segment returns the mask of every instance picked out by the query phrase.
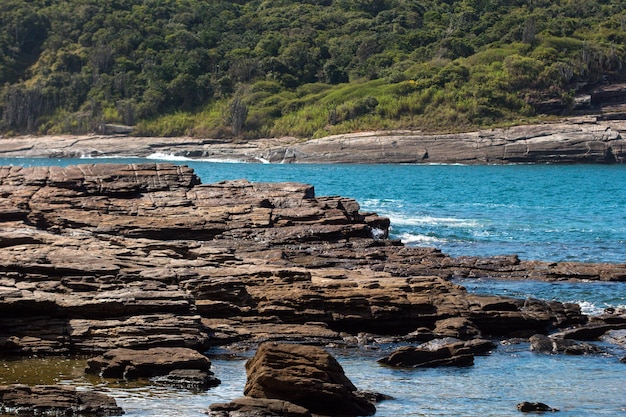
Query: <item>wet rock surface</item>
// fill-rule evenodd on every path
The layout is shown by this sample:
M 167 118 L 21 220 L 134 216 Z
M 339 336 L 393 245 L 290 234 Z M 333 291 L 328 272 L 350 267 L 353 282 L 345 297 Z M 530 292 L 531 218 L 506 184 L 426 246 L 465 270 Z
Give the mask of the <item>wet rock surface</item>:
M 551 407 L 544 403 L 538 402 L 522 402 L 517 405 L 517 408 L 520 412 L 531 413 L 556 412 L 560 410 Z
M 390 354 L 378 360 L 379 364 L 401 368 L 418 368 L 427 367 L 431 368 L 448 366 L 459 367 L 473 366 L 474 362 L 474 357 L 475 351 L 471 346 L 460 340 L 456 339 L 439 339 L 417 346 L 404 346 L 397 349 Z M 484 351 L 479 348 L 478 351 Z
M 123 410 L 118 406 L 113 398 L 105 394 L 91 391 L 78 390 L 72 387 L 56 385 L 44 385 L 30 386 L 19 384 L 0 386 L 0 414 L 17 415 L 75 416 L 116 416 L 124 414 Z
M 569 339 L 565 339 L 556 335 L 552 335 L 548 336 L 540 334 L 531 336 L 529 339 L 530 345 L 530 350 L 539 353 L 562 353 L 572 355 L 599 354 L 604 352 L 604 350 L 597 346 L 590 343 L 579 342 Z
M 439 337 L 514 336 L 524 337 L 583 324 L 588 321 L 575 304 L 470 294 L 462 287 L 451 282 L 449 278 L 476 277 L 559 280 L 570 279 L 626 280 L 626 265 L 525 262 L 514 256 L 487 258 L 450 258 L 436 249 L 408 247 L 386 237 L 390 221 L 373 213 L 362 212 L 358 203 L 350 198 L 316 196 L 312 185 L 289 183 L 253 183 L 243 180 L 203 185 L 190 168 L 171 164 L 96 164 L 61 167 L 0 167 L 0 349 L 7 354 L 50 354 L 77 353 L 95 355 L 117 348 L 148 349 L 158 347 L 180 347 L 201 351 L 213 345 L 249 344 L 253 346 L 266 340 L 320 343 L 353 343 L 362 332 L 425 342 Z

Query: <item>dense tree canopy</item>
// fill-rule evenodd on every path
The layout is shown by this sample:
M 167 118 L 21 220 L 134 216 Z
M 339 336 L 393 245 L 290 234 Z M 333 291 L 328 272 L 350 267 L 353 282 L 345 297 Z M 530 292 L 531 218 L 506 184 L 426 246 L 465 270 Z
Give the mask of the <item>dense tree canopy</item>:
M 288 135 L 311 137 L 356 130 L 394 128 L 455 130 L 515 121 L 537 114 L 536 103 L 549 99 L 567 103 L 575 93 L 596 84 L 624 81 L 626 56 L 626 13 L 621 0 L 307 0 L 303 1 L 141 0 L 3 0 L 0 5 L 0 131 L 49 133 L 92 132 L 105 123 L 135 125 L 137 133 L 161 135 L 192 135 L 254 137 Z

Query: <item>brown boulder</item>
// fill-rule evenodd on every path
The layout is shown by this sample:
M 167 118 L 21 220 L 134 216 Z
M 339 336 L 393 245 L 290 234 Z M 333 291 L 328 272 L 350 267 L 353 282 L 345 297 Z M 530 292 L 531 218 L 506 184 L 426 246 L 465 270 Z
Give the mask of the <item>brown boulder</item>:
M 124 414 L 123 410 L 118 406 L 113 398 L 105 394 L 92 391 L 80 391 L 73 387 L 56 385 L 44 385 L 30 386 L 19 384 L 4 386 L 0 386 L 0 414 L 19 415 L 51 415 L 74 416 L 115 416 Z
M 357 389 L 345 375 L 341 365 L 324 349 L 313 346 L 290 344 L 265 343 L 260 345 L 254 357 L 246 363 L 247 379 L 244 392 L 247 397 L 284 400 L 308 409 L 311 413 L 332 416 L 356 416 L 373 415 L 376 409 L 373 404 L 357 394 Z

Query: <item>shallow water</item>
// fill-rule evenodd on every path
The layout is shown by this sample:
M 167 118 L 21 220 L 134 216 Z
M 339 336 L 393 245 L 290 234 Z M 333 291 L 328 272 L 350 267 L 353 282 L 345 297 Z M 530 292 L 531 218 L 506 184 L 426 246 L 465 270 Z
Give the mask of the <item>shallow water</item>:
M 587 357 L 530 353 L 528 343 L 510 345 L 502 344 L 491 355 L 477 357 L 474 366 L 465 368 L 408 369 L 394 369 L 378 365 L 375 360 L 384 355 L 384 351 L 362 350 L 329 350 L 341 363 L 347 375 L 359 389 L 370 390 L 392 395 L 394 399 L 378 403 L 376 417 L 411 416 L 461 416 L 494 417 L 519 416 L 516 404 L 523 401 L 541 401 L 561 410 L 560 416 L 619 416 L 626 412 L 624 364 L 618 363 L 616 353 Z M 53 358 L 16 361 L 9 365 L 13 369 L 44 367 L 48 376 L 40 380 L 36 378 L 25 379 L 8 377 L 5 370 L 0 370 L 0 383 L 24 382 L 31 383 L 58 383 L 76 385 L 82 388 L 90 387 L 114 396 L 128 416 L 154 417 L 172 415 L 193 417 L 202 416 L 210 404 L 228 401 L 242 395 L 245 382 L 244 357 L 229 361 L 220 355 L 212 358 L 214 372 L 223 382 L 220 386 L 201 393 L 152 385 L 147 380 L 131 384 L 81 375 L 85 361 Z M 61 378 L 54 377 L 55 367 Z
M 440 247 L 447 254 L 484 256 L 516 253 L 522 258 L 551 261 L 572 260 L 595 262 L 626 262 L 626 166 L 560 166 L 538 165 L 491 166 L 363 165 L 272 165 L 183 161 L 195 169 L 205 183 L 244 178 L 254 181 L 295 181 L 314 184 L 317 195 L 339 195 L 355 198 L 365 210 L 391 217 L 393 236 L 409 244 Z M 617 360 L 626 353 L 621 347 L 605 346 L 607 354 L 582 357 L 530 353 L 527 343 L 499 346 L 491 355 L 477 358 L 474 366 L 467 368 L 400 370 L 380 366 L 374 361 L 385 352 L 366 350 L 332 350 L 358 389 L 378 391 L 396 398 L 378 404 L 376 416 L 453 416 L 504 417 L 521 415 L 514 406 L 521 401 L 539 401 L 560 409 L 558 416 L 626 416 L 626 367 Z M 153 386 L 149 383 L 130 384 L 83 376 L 84 361 L 53 358 L 1 363 L 0 382 L 59 383 L 93 387 L 113 395 L 129 416 L 201 416 L 211 403 L 228 401 L 243 394 L 245 356 L 233 359 L 216 351 L 207 353 L 212 359 L 214 372 L 224 383 L 204 393 Z M 598 314 L 603 308 L 625 306 L 626 283 L 540 283 L 525 281 L 492 281 L 479 279 L 460 281 L 469 291 L 579 303 L 588 314 Z M 107 162 L 139 163 L 140 159 L 88 160 L 50 160 L 0 159 L 0 164 L 44 165 Z

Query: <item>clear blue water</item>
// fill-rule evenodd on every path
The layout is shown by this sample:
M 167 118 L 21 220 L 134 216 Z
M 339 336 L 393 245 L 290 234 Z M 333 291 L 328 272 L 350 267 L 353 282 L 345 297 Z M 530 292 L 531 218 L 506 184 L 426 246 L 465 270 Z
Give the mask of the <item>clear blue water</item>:
M 539 165 L 486 166 L 420 165 L 273 165 L 179 161 L 194 168 L 204 183 L 245 178 L 254 181 L 297 181 L 315 185 L 316 195 L 339 195 L 356 198 L 364 211 L 373 211 L 391 218 L 392 236 L 412 245 L 436 246 L 452 256 L 518 254 L 521 258 L 553 261 L 626 262 L 626 166 L 561 166 Z M 515 407 L 520 401 L 540 401 L 562 410 L 557 416 L 626 416 L 626 367 L 617 360 L 626 353 L 620 348 L 605 345 L 608 354 L 585 357 L 533 354 L 526 343 L 499 346 L 491 355 L 477 358 L 474 367 L 458 369 L 396 370 L 379 366 L 374 360 L 385 352 L 353 350 L 333 352 L 357 387 L 382 392 L 396 398 L 379 404 L 376 416 L 458 416 L 497 417 L 520 416 Z M 227 401 L 242 395 L 245 381 L 244 358 L 230 360 L 213 356 L 214 371 L 224 384 L 200 394 L 148 385 L 135 386 L 85 379 L 81 372 L 70 373 L 57 382 L 97 387 L 114 395 L 129 416 L 160 416 L 174 412 L 180 416 L 202 416 L 210 403 Z M 586 313 L 595 314 L 607 306 L 625 306 L 626 283 L 545 283 L 472 280 L 461 282 L 471 291 L 580 303 Z M 140 162 L 146 160 L 54 160 L 0 159 L 0 164 L 40 165 L 109 162 Z M 0 383 L 11 381 L 0 368 Z
M 626 165 L 578 165 L 559 166 L 555 165 L 465 166 L 457 165 L 306 165 L 221 163 L 187 160 L 174 162 L 191 166 L 205 183 L 244 178 L 253 181 L 296 181 L 314 185 L 317 195 L 340 195 L 356 199 L 365 211 L 374 211 L 391 219 L 393 237 L 411 245 L 434 246 L 453 256 L 469 255 L 482 256 L 517 254 L 523 259 L 558 261 L 570 260 L 586 262 L 626 262 Z M 62 165 L 97 162 L 141 162 L 136 159 L 65 159 L 0 159 L 0 165 L 13 164 L 33 165 L 52 164 Z

